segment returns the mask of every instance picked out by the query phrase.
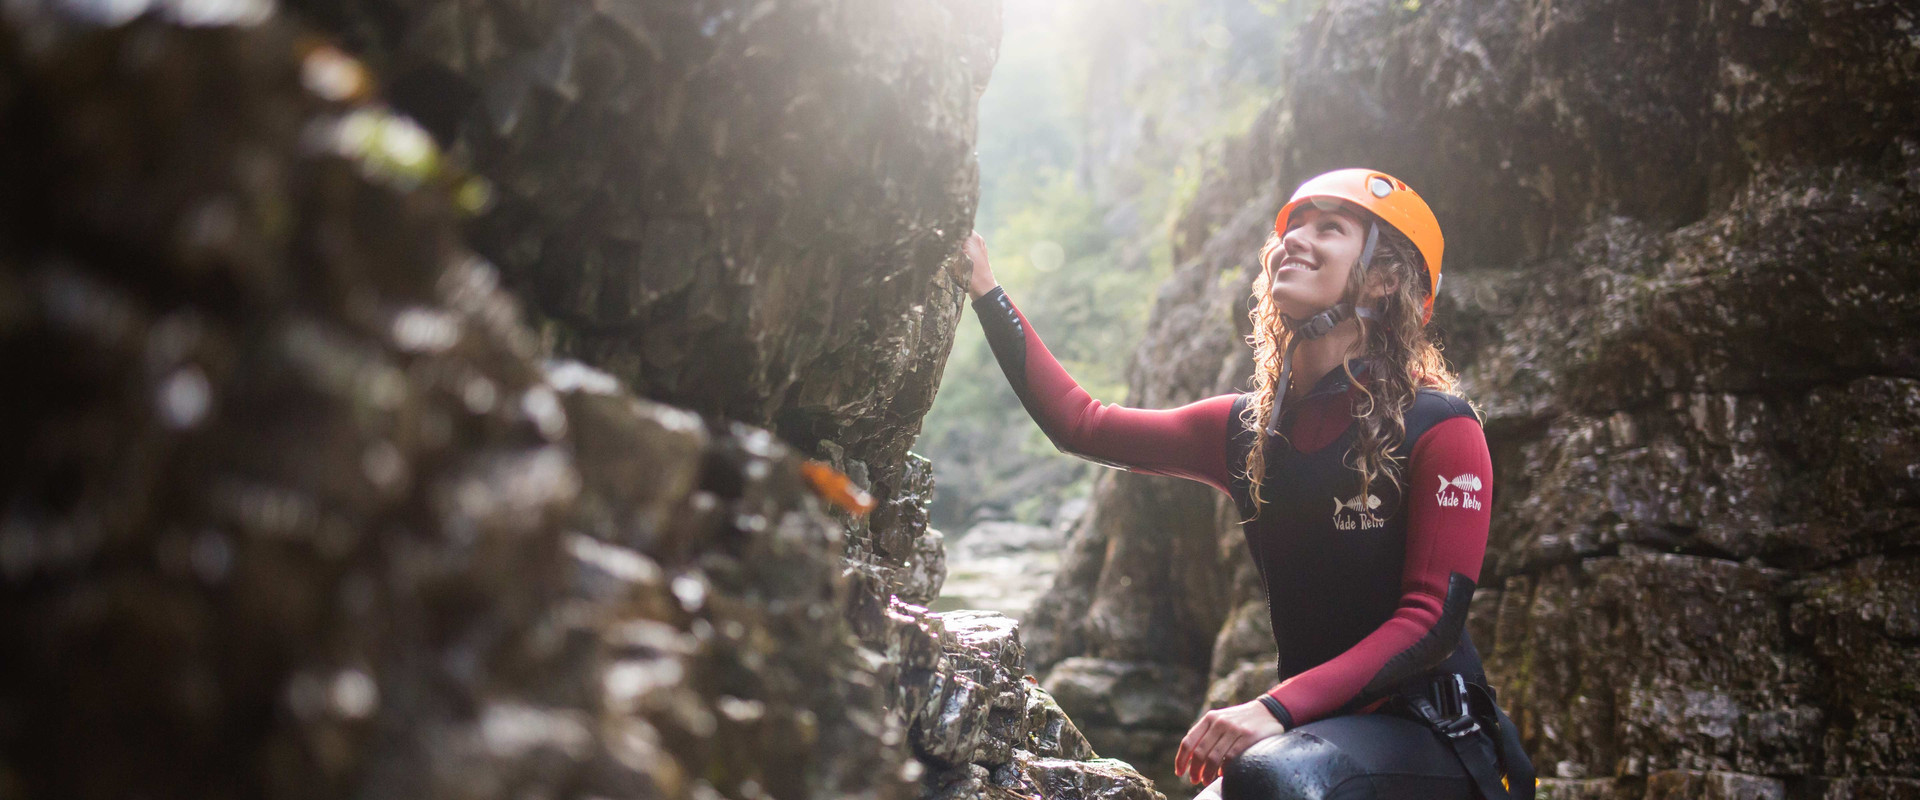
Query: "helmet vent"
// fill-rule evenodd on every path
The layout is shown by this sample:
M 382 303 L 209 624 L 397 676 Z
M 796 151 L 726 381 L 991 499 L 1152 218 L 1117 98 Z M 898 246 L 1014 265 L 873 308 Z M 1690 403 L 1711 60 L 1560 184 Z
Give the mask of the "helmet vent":
M 1392 183 L 1384 177 L 1376 175 L 1370 178 L 1368 182 L 1369 191 L 1376 197 L 1383 198 L 1392 192 L 1393 188 Z

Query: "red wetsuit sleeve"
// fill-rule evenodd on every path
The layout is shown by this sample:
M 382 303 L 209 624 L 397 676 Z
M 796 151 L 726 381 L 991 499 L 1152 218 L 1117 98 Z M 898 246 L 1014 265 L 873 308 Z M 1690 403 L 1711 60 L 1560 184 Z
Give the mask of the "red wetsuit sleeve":
M 1094 461 L 1139 472 L 1188 478 L 1228 493 L 1230 476 L 1226 447 L 1235 395 L 1217 396 L 1169 410 L 1137 409 L 1099 403 L 1081 388 L 1050 353 L 1034 330 L 999 287 L 973 302 L 995 356 L 1023 405 L 1049 439 L 1062 451 Z
M 1475 418 L 1463 416 L 1442 421 L 1427 431 L 1415 445 L 1404 476 L 1408 486 L 1406 542 L 1399 606 L 1391 618 L 1344 653 L 1290 678 L 1269 691 L 1298 726 L 1322 718 L 1345 707 L 1379 698 L 1397 683 L 1437 666 L 1457 645 L 1473 583 L 1477 583 L 1486 548 L 1491 506 L 1491 462 L 1484 435 Z M 1457 573 L 1468 582 L 1462 585 L 1452 577 Z

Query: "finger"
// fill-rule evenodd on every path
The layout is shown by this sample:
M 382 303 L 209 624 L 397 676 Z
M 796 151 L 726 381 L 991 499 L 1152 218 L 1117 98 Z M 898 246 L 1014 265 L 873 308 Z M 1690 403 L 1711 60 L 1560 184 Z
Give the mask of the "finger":
M 1198 780 L 1199 772 L 1199 762 L 1196 750 L 1197 738 L 1194 742 L 1183 744 L 1182 748 L 1181 757 L 1177 759 L 1176 774 L 1191 782 Z
M 1211 765 L 1210 756 L 1217 746 L 1220 738 L 1231 735 L 1231 725 L 1216 713 L 1208 716 L 1208 724 L 1206 730 L 1195 744 L 1189 757 L 1189 765 L 1197 781 L 1204 781 Z
M 1204 771 L 1203 748 L 1202 742 L 1207 732 L 1202 730 L 1192 745 L 1188 746 L 1184 765 L 1178 772 L 1190 782 L 1199 782 Z
M 1213 765 L 1210 774 L 1214 778 L 1220 777 L 1224 773 L 1225 765 L 1236 756 L 1238 737 L 1228 739 L 1224 746 L 1217 751 L 1212 761 Z
M 1222 725 L 1222 735 L 1217 738 L 1208 752 L 1206 759 L 1209 769 L 1209 774 L 1216 775 L 1223 770 L 1225 762 L 1231 757 L 1230 753 L 1234 750 L 1241 739 L 1245 736 L 1244 732 L 1232 726 Z
M 1183 738 L 1179 746 L 1176 757 L 1176 775 L 1192 778 L 1197 777 L 1197 773 L 1190 774 L 1190 769 L 1195 766 L 1195 751 L 1213 725 L 1214 718 L 1209 715 L 1202 718 Z
M 1215 766 L 1214 755 L 1222 738 L 1231 735 L 1228 725 L 1217 723 L 1209 727 L 1207 734 L 1194 748 L 1194 752 L 1189 761 L 1195 766 L 1196 777 L 1203 778 Z

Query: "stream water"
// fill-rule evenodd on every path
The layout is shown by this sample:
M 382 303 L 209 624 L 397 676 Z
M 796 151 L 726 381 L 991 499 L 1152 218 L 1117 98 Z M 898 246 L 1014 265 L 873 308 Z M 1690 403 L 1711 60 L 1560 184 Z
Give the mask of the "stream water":
M 1051 586 L 1069 530 L 1086 509 L 1087 501 L 1078 499 L 1066 502 L 1051 526 L 1004 521 L 979 522 L 948 544 L 948 577 L 932 608 L 937 611 L 972 609 L 996 611 L 1021 621 L 1043 593 Z

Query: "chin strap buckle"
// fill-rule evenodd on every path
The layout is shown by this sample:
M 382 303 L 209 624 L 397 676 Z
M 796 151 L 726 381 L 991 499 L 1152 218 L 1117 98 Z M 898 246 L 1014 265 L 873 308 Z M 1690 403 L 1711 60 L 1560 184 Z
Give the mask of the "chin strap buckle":
M 1352 313 L 1352 306 L 1342 303 L 1320 313 L 1293 327 L 1295 335 L 1306 340 L 1314 340 L 1323 337 Z
M 1281 315 L 1282 324 L 1293 334 L 1283 357 L 1271 412 L 1266 425 L 1269 436 L 1278 436 L 1285 397 L 1290 387 L 1292 358 L 1294 351 L 1302 341 L 1316 340 L 1328 334 L 1339 324 L 1349 318 L 1375 319 L 1379 316 L 1371 309 L 1348 303 L 1339 303 L 1303 321 Z M 1355 269 L 1363 272 L 1368 269 L 1374 256 L 1378 238 L 1378 225 L 1369 223 L 1364 249 Z
M 1369 308 L 1357 308 L 1351 304 L 1342 303 L 1302 321 L 1281 315 L 1282 322 L 1292 334 L 1282 358 L 1281 371 L 1276 385 L 1274 401 L 1266 427 L 1269 436 L 1278 436 L 1284 402 L 1291 381 L 1293 353 L 1302 342 L 1322 338 L 1339 324 L 1350 317 L 1373 319 L 1378 315 Z

